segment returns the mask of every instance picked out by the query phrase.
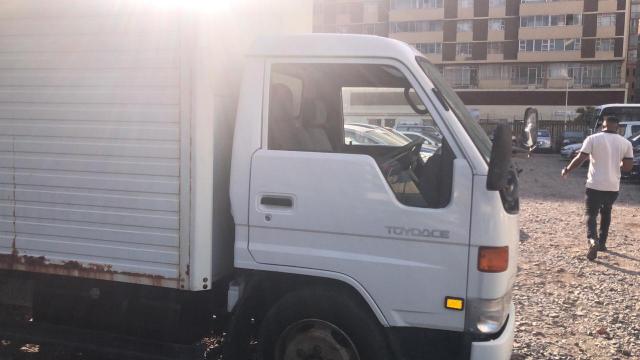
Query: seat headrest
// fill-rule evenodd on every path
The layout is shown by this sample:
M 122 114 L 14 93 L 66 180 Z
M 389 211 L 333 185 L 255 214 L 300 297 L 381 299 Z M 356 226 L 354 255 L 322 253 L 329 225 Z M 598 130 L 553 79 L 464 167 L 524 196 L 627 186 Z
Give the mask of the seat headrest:
M 293 94 L 291 90 L 285 85 L 276 83 L 271 85 L 270 90 L 270 99 L 269 103 L 270 107 L 270 116 L 281 117 L 291 117 L 295 116 L 294 112 L 293 103 Z
M 304 125 L 308 127 L 321 127 L 326 124 L 328 119 L 328 115 L 326 107 L 323 101 L 312 99 L 306 102 L 304 110 Z

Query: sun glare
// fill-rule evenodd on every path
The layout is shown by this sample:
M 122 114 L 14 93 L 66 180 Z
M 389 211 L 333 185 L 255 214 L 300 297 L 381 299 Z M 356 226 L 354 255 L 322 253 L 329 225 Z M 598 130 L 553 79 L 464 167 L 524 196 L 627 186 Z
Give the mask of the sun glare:
M 182 10 L 211 11 L 228 8 L 235 0 L 142 0 L 142 1 L 158 8 L 171 10 L 175 9 L 178 10 Z

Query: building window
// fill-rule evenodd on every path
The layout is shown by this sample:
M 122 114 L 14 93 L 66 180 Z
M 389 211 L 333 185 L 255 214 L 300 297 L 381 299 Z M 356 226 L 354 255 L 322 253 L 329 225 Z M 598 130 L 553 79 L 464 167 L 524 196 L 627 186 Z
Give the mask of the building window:
M 451 66 L 443 68 L 443 73 L 444 77 L 451 86 L 455 88 L 474 88 L 478 86 L 478 66 Z
M 364 26 L 363 33 L 373 35 L 377 33 L 376 29 L 376 25 L 378 24 L 364 24 Z
M 550 22 L 550 16 L 543 15 L 541 16 L 535 16 L 534 19 L 534 26 L 537 27 L 542 27 L 549 26 Z
M 489 7 L 492 8 L 504 7 L 505 5 L 505 0 L 489 0 Z
M 581 46 L 581 38 L 577 38 L 573 39 L 547 39 L 525 40 L 519 40 L 519 52 L 537 52 L 560 51 L 576 51 L 580 50 Z
M 616 24 L 616 14 L 608 13 L 604 14 L 598 14 L 597 17 L 597 25 L 598 27 L 602 27 L 615 26 Z
M 542 85 L 544 80 L 545 74 L 545 65 L 541 64 L 520 64 L 512 66 L 511 71 L 511 83 L 515 85 L 522 85 L 537 86 Z
M 469 20 L 464 20 L 462 21 L 458 21 L 457 24 L 457 32 L 472 32 L 473 23 Z
M 580 37 L 575 39 L 565 39 L 564 42 L 564 51 L 577 51 L 581 49 L 581 41 Z M 556 39 L 556 51 L 562 51 L 557 48 L 558 44 Z
M 596 39 L 596 45 L 595 43 L 596 51 L 606 51 L 604 52 L 614 51 L 614 44 L 615 42 L 613 38 L 608 38 L 604 39 Z
M 472 0 L 458 0 L 458 8 L 472 8 L 474 5 L 474 1 Z
M 501 42 L 488 42 L 487 45 L 487 53 L 490 54 L 503 54 L 503 43 Z
M 433 21 L 417 21 L 399 22 L 391 23 L 390 28 L 390 33 L 407 32 L 437 32 L 442 31 L 442 21 L 437 20 Z
M 488 27 L 489 31 L 504 31 L 505 27 L 505 20 L 503 19 L 490 19 L 488 22 Z
M 560 26 L 581 25 L 582 15 L 580 14 L 566 14 L 564 15 L 546 15 L 524 16 L 520 17 L 520 23 L 521 27 L 537 27 Z
M 567 68 L 567 75 L 573 79 L 572 86 L 576 88 L 593 88 L 614 87 L 618 87 L 622 86 L 621 73 L 622 69 L 620 64 L 614 63 L 597 63 L 595 64 L 569 64 Z
M 581 25 L 582 23 L 582 15 L 580 14 L 567 14 L 565 17 L 565 25 L 569 26 L 574 25 Z
M 421 52 L 421 53 L 428 54 L 440 54 L 442 51 L 442 43 L 416 43 L 418 44 L 414 44 L 415 48 Z
M 497 80 L 508 79 L 509 69 L 509 65 L 489 64 L 491 65 L 480 65 L 479 70 L 479 78 L 482 80 Z
M 456 46 L 456 55 L 459 56 L 471 56 L 472 52 L 472 48 L 471 43 L 457 43 Z
M 409 9 L 430 8 L 443 8 L 443 0 L 393 0 L 391 4 L 391 9 Z

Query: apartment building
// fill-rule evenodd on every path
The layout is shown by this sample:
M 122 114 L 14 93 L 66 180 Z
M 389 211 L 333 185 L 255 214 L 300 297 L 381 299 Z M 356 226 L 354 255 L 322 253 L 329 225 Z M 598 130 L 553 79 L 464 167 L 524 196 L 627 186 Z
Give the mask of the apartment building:
M 388 36 L 412 44 L 441 69 L 445 77 L 469 107 L 476 108 L 482 118 L 521 118 L 525 107 L 536 106 L 544 119 L 565 119 L 573 117 L 578 107 L 625 101 L 627 90 L 626 64 L 629 30 L 631 0 L 411 0 L 363 1 L 316 0 L 316 9 L 339 9 L 328 18 L 335 19 L 336 32 L 350 32 L 367 33 L 363 31 L 349 31 L 347 20 L 359 20 L 358 16 L 345 16 L 356 3 L 371 7 L 378 2 L 378 19 L 382 21 L 384 8 L 388 9 L 387 18 Z M 316 16 L 316 31 L 332 32 L 324 17 Z
M 364 1 L 344 0 L 326 0 L 320 1 L 316 0 L 314 4 L 314 32 L 335 33 L 344 33 L 367 34 L 382 36 L 389 36 L 388 18 L 389 14 L 389 0 L 368 0 Z
M 631 7 L 628 40 L 627 63 L 627 71 L 626 73 L 628 89 L 627 100 L 632 103 L 636 102 L 640 102 L 640 77 L 640 73 L 637 68 L 638 58 L 638 50 L 640 23 L 640 0 L 631 0 Z

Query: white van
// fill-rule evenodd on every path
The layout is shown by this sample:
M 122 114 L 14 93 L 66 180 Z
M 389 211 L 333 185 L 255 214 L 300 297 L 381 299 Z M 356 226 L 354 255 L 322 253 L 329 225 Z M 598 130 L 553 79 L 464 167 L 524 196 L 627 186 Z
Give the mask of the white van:
M 620 120 L 619 127 L 619 132 L 623 137 L 628 138 L 635 134 L 640 133 L 640 104 L 605 104 L 597 107 L 593 115 L 592 124 L 593 122 L 593 132 L 598 131 L 602 125 L 603 117 L 610 115 L 616 116 Z

